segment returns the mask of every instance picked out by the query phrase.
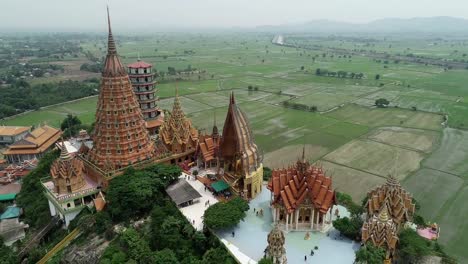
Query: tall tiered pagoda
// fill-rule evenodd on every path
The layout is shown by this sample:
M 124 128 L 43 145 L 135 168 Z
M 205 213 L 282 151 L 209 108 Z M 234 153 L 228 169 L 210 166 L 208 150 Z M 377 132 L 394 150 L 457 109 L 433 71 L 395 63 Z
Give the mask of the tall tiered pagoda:
M 102 75 L 101 86 L 96 114 L 95 129 L 92 136 L 93 142 L 93 146 L 86 159 L 100 170 L 107 174 L 145 160 L 152 159 L 154 151 L 154 144 L 150 139 L 138 101 L 135 95 L 128 75 L 117 53 L 116 46 L 112 33 L 109 15 L 108 13 L 108 50 Z
M 415 204 L 413 203 L 411 194 L 402 188 L 400 184 L 396 178 L 390 175 L 385 184 L 379 186 L 368 193 L 368 200 L 366 204 L 368 217 L 370 218 L 374 215 L 378 215 L 382 207 L 385 205 L 388 210 L 388 214 L 393 220 L 399 229 L 406 221 L 412 221 L 415 210 Z
M 321 168 L 311 165 L 305 159 L 304 151 L 303 149 L 302 159 L 298 160 L 295 165 L 287 168 L 272 170 L 272 176 L 267 187 L 271 192 L 271 204 L 273 217 L 273 221 L 286 230 L 315 230 L 324 231 L 331 225 L 332 215 L 332 208 L 336 203 L 334 190 L 332 188 L 332 181 L 330 177 L 326 176 Z
M 133 88 L 133 90 L 137 98 L 144 118 L 146 122 L 147 129 L 148 129 L 151 135 L 157 134 L 159 128 L 162 123 L 162 118 L 160 115 L 161 111 L 157 106 L 158 97 L 155 95 L 156 89 L 156 84 L 154 80 L 154 75 L 151 64 L 145 62 L 138 59 L 138 61 L 134 63 L 128 64 L 128 72 Z
M 164 114 L 164 121 L 159 130 L 159 135 L 160 139 L 166 148 L 171 152 L 172 156 L 171 163 L 180 163 L 188 160 L 192 161 L 198 144 L 198 132 L 196 128 L 192 126 L 191 120 L 186 117 L 182 109 L 177 89 L 176 87 L 176 95 L 174 101 L 172 112 Z

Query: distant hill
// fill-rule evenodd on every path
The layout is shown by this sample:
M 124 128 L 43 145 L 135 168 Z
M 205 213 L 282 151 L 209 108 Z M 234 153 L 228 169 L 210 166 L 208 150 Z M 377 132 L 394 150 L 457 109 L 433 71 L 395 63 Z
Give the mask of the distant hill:
M 389 33 L 410 32 L 433 33 L 464 33 L 468 34 L 468 19 L 441 16 L 439 17 L 430 17 L 403 19 L 399 18 L 388 18 L 376 20 L 371 22 L 362 24 L 341 22 L 329 20 L 315 20 L 300 24 L 289 24 L 274 26 L 261 26 L 256 28 L 256 30 L 282 32 L 326 32 L 330 33 L 349 32 L 378 32 Z

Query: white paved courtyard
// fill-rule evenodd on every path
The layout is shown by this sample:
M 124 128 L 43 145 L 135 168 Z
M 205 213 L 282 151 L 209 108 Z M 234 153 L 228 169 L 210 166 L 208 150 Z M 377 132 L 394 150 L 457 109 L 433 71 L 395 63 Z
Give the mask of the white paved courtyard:
M 256 198 L 250 202 L 250 208 L 245 219 L 233 229 L 220 231 L 215 233 L 241 264 L 254 264 L 263 257 L 265 249 L 267 245 L 267 236 L 272 227 L 272 217 L 269 205 L 270 193 L 265 185 L 261 194 Z M 304 240 L 305 232 L 296 231 L 285 233 L 286 242 L 285 245 L 289 264 L 302 263 L 322 263 L 339 264 L 354 263 L 354 252 L 359 249 L 360 245 L 350 240 L 340 237 L 337 231 L 331 228 L 328 234 L 317 232 L 310 232 L 310 240 Z M 218 202 L 214 195 L 208 190 L 205 191 L 205 187 L 201 182 L 184 173 L 180 178 L 185 179 L 186 177 L 189 184 L 200 193 L 201 197 L 197 203 L 179 209 L 198 231 L 203 229 L 203 218 L 204 211 L 209 207 L 204 205 L 209 200 L 211 205 Z M 348 214 L 344 207 L 338 206 L 341 216 L 345 216 Z M 252 209 L 258 210 L 263 209 L 264 215 L 258 217 Z M 314 255 L 310 256 L 311 250 L 314 250 Z M 303 259 L 307 254 L 307 262 Z M 317 246 L 317 250 L 313 249 Z
M 199 192 L 202 197 L 200 198 L 198 203 L 195 203 L 186 207 L 180 208 L 179 209 L 190 222 L 194 227 L 195 229 L 199 231 L 203 229 L 203 218 L 204 211 L 209 207 L 204 205 L 208 201 L 212 205 L 218 202 L 214 195 L 208 190 L 205 191 L 204 185 L 198 180 L 194 180 L 192 175 L 191 176 L 184 173 L 179 177 L 184 180 L 187 176 L 187 181 L 193 188 Z M 192 222 L 195 220 L 195 223 Z

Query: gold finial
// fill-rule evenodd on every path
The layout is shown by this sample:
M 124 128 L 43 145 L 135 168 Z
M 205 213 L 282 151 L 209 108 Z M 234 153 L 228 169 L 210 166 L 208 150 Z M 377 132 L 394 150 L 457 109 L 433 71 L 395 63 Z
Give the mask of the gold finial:
M 384 202 L 384 204 L 380 211 L 378 216 L 379 220 L 383 222 L 387 222 L 389 219 L 387 206 Z

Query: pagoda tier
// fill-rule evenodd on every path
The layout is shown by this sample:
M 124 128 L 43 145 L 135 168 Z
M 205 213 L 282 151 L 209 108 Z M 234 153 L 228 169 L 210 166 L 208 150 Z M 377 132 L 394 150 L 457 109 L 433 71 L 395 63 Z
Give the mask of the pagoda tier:
M 112 34 L 109 15 L 108 18 L 109 27 L 108 46 L 108 51 L 102 75 L 101 86 L 96 114 L 95 129 L 92 137 L 93 141 L 93 147 L 89 152 L 87 159 L 92 163 L 107 172 L 122 168 L 127 166 L 153 157 L 154 149 L 154 144 L 150 139 L 142 113 L 138 102 L 136 98 L 128 75 L 118 56 L 115 43 Z
M 86 183 L 84 177 L 84 165 L 83 161 L 77 158 L 73 157 L 69 154 L 65 145 L 62 140 L 60 157 L 56 160 L 53 163 L 50 170 L 50 173 L 52 177 L 56 193 L 61 194 L 65 194 L 74 192 L 82 188 Z
M 198 131 L 193 127 L 190 119 L 186 118 L 181 106 L 177 90 L 172 111 L 173 112 L 164 114 L 164 121 L 159 130 L 159 135 L 161 140 L 168 150 L 175 156 L 180 156 L 176 162 L 181 162 L 185 159 L 194 157 L 188 157 L 195 152 L 198 142 Z
M 364 243 L 369 242 L 378 247 L 383 248 L 386 252 L 386 259 L 391 259 L 395 252 L 396 247 L 398 240 L 397 232 L 397 228 L 393 220 L 389 217 L 388 212 L 387 206 L 384 204 L 378 215 L 373 215 L 368 221 L 363 224 L 362 231 L 362 242 Z
M 384 205 L 388 208 L 388 212 L 390 216 L 399 228 L 400 226 L 406 222 L 412 220 L 415 210 L 415 204 L 413 203 L 411 194 L 402 188 L 397 179 L 392 176 L 390 176 L 385 184 L 377 187 L 368 193 L 368 200 L 366 205 L 367 209 L 368 217 L 378 214 Z
M 138 100 L 140 107 L 142 110 L 145 121 L 152 120 L 158 118 L 161 112 L 157 106 L 158 97 L 154 95 L 156 91 L 155 86 L 154 75 L 152 71 L 152 65 L 143 61 L 139 60 L 136 62 L 128 65 L 128 72 L 133 88 L 133 90 Z

